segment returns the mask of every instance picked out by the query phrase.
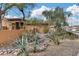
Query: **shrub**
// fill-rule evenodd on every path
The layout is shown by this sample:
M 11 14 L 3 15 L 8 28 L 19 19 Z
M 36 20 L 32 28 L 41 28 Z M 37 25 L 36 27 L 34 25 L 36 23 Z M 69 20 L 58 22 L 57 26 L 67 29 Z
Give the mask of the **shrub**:
M 49 29 L 50 28 L 44 28 L 43 31 L 44 33 L 48 33 Z

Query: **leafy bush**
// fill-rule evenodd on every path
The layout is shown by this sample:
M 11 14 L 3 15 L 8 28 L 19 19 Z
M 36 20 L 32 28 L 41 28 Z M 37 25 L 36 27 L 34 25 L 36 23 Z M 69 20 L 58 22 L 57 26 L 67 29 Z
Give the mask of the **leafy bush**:
M 44 33 L 48 33 L 49 29 L 50 28 L 44 28 L 43 31 Z

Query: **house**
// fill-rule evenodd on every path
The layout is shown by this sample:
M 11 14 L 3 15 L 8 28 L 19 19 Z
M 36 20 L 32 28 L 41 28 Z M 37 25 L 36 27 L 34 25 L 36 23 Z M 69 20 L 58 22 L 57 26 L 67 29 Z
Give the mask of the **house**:
M 28 31 L 31 31 L 35 29 L 37 30 L 37 32 L 43 33 L 45 30 L 46 29 L 50 28 L 48 27 L 48 23 L 40 23 L 36 24 L 26 23 L 25 29 Z
M 68 31 L 75 31 L 79 30 L 79 26 L 65 26 L 64 29 Z
M 25 31 L 30 31 L 36 28 L 38 31 L 39 32 L 43 32 L 44 30 L 44 29 L 48 28 L 48 23 L 39 23 L 37 24 L 27 23 L 27 21 L 25 26 L 24 23 L 26 22 L 21 19 L 19 18 L 4 18 L 2 21 L 2 30 L 12 30 L 21 29 L 25 28 L 27 30 Z
M 2 29 L 5 30 L 11 30 L 18 29 L 22 29 L 24 24 L 24 20 L 23 22 L 22 19 L 18 18 L 4 18 L 2 21 Z

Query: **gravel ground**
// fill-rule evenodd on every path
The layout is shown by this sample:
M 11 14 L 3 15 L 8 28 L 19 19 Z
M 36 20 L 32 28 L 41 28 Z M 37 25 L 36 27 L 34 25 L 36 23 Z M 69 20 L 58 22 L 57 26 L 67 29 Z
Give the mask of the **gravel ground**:
M 61 40 L 60 43 L 60 45 L 56 45 L 52 42 L 54 41 L 49 42 L 49 44 L 47 48 L 46 49 L 46 50 L 39 52 L 34 53 L 32 52 L 29 53 L 30 56 L 79 56 L 79 39 L 72 40 L 64 39 L 66 40 Z M 11 51 L 11 49 L 7 51 L 6 52 L 4 48 L 4 51 L 2 48 L 2 51 L 0 47 L 0 55 L 5 56 L 5 55 L 8 56 L 16 56 L 18 54 L 16 53 L 20 51 L 16 48 L 14 50 L 12 49 Z M 43 37 L 44 39 L 44 36 L 40 36 Z M 6 49 L 7 49 L 7 48 L 6 47 Z
M 31 56 L 79 56 L 79 40 L 64 40 L 62 41 L 61 41 L 60 45 L 56 46 L 58 45 L 56 45 L 52 42 L 50 42 L 50 43 L 46 50 L 44 51 L 39 52 L 35 53 L 32 52 L 28 54 Z M 16 56 L 18 51 L 20 51 L 16 48 L 14 49 L 10 49 L 6 51 L 6 49 L 0 49 L 0 56 Z
M 61 44 L 59 45 L 58 46 L 53 44 L 53 42 L 50 42 L 49 46 L 48 47 L 45 51 L 41 52 L 34 53 L 30 53 L 30 56 L 78 56 L 79 55 L 78 51 L 79 53 L 79 40 L 65 40 L 61 41 Z

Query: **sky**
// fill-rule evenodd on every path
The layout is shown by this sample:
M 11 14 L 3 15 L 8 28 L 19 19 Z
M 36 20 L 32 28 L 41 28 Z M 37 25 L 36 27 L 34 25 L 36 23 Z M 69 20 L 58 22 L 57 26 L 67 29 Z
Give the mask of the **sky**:
M 32 11 L 31 9 L 31 17 L 41 18 L 42 19 L 46 20 L 46 19 L 42 14 L 42 12 L 46 10 L 55 9 L 56 7 L 60 7 L 64 9 L 64 12 L 71 12 L 73 15 L 72 16 L 67 18 L 67 22 L 68 22 L 70 26 L 77 25 L 79 25 L 79 7 L 77 3 L 36 3 L 33 9 Z M 10 18 L 15 18 L 22 17 L 22 13 L 16 8 L 13 8 L 10 10 L 9 11 L 6 15 L 5 17 Z M 28 13 L 30 9 L 28 7 L 25 11 L 26 16 L 28 16 Z

